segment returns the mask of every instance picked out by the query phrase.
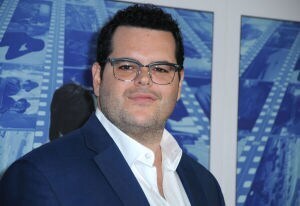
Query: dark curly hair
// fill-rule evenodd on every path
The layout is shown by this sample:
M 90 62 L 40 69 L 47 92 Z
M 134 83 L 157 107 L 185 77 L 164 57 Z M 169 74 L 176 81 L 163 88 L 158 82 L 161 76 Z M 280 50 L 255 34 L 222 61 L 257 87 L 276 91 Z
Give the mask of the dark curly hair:
M 106 60 L 109 55 L 112 51 L 112 38 L 115 31 L 119 26 L 131 26 L 145 28 L 167 31 L 172 33 L 176 43 L 176 49 L 175 53 L 177 64 L 183 66 L 184 56 L 184 51 L 181 32 L 177 23 L 172 17 L 171 15 L 165 12 L 160 8 L 156 6 L 149 4 L 135 4 L 122 10 L 119 10 L 102 28 L 98 37 L 97 48 L 97 61 L 101 67 L 101 78 L 102 78 Z

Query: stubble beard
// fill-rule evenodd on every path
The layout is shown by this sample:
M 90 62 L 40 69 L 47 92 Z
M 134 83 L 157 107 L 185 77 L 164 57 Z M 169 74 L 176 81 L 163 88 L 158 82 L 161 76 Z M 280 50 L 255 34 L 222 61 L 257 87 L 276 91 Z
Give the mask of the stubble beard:
M 101 110 L 104 115 L 117 127 L 126 134 L 137 141 L 145 145 L 154 144 L 160 142 L 165 125 L 167 119 L 163 119 L 161 116 L 162 111 L 157 110 L 156 112 L 151 115 L 147 121 L 144 120 L 143 122 L 139 121 L 135 118 L 135 115 L 126 108 L 123 107 L 122 102 L 115 100 L 111 94 L 103 89 L 100 89 L 100 93 L 99 100 Z M 147 109 L 147 107 L 144 108 Z

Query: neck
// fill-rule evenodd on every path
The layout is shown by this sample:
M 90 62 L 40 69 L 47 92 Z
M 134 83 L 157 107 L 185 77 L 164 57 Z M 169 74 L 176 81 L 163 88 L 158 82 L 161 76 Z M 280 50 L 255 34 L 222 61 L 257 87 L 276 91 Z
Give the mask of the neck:
M 138 130 L 140 129 L 132 130 L 132 127 L 130 131 L 123 130 L 126 134 L 137 141 L 150 149 L 155 153 L 159 150 L 160 152 L 160 144 L 162 137 L 163 133 L 163 129 L 159 130 L 155 129 L 156 130 L 148 129 L 149 130 L 145 129 Z

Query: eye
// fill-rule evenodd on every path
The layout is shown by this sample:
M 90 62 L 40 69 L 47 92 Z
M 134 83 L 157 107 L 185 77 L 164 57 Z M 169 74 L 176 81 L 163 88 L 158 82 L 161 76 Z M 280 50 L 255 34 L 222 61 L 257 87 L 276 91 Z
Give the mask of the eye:
M 167 65 L 155 65 L 152 69 L 153 72 L 162 73 L 170 73 L 172 71 L 172 67 L 171 67 Z
M 114 67 L 120 71 L 129 72 L 130 72 L 134 71 L 138 69 L 138 65 L 135 64 L 131 62 L 125 61 L 118 61 L 117 63 L 116 61 Z
M 118 68 L 119 70 L 130 71 L 128 70 L 132 70 L 135 68 L 131 65 L 125 64 L 123 65 L 119 65 Z

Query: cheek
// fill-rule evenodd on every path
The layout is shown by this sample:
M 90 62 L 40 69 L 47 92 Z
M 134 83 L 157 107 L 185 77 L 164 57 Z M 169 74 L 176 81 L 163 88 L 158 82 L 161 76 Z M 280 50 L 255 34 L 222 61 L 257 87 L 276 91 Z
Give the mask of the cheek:
M 173 89 L 172 91 L 167 94 L 164 95 L 163 102 L 162 101 L 163 106 L 168 112 L 172 112 L 174 108 L 174 107 L 176 104 L 178 97 L 178 89 Z
M 123 100 L 122 101 L 124 91 L 122 90 L 122 86 L 119 85 L 110 81 L 103 81 L 103 82 L 100 86 L 99 92 L 100 94 L 99 98 L 106 98 L 101 102 L 105 102 L 107 105 L 108 106 L 118 104 L 120 104 Z

